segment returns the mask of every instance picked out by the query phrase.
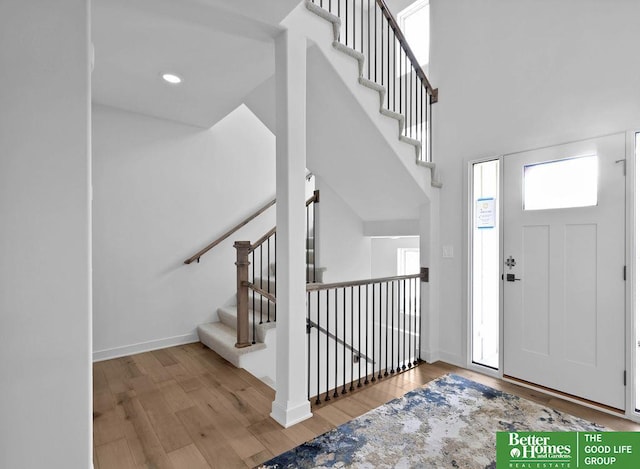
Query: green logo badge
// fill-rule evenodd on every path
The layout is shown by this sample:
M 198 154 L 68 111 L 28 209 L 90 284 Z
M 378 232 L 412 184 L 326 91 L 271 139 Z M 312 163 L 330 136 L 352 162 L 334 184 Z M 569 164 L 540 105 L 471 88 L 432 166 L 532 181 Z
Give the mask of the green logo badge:
M 541 469 L 564 468 L 595 468 L 636 469 L 640 467 L 640 432 L 498 432 L 496 439 L 496 469 Z

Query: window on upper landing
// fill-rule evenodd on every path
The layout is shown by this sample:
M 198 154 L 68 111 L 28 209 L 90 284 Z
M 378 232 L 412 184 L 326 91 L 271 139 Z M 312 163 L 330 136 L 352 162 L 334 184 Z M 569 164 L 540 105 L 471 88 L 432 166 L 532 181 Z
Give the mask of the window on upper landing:
M 419 63 L 426 69 L 429 63 L 430 31 L 430 15 L 429 0 L 418 0 L 407 7 L 398 14 L 398 23 L 409 45 L 416 57 Z

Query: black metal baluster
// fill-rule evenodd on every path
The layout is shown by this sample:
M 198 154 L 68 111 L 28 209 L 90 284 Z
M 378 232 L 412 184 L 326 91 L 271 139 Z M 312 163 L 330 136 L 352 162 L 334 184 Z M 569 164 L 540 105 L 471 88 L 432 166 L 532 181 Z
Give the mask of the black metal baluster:
M 342 291 L 343 295 L 343 336 L 344 340 L 343 351 L 343 383 L 342 394 L 347 394 L 346 387 L 346 349 L 347 351 L 346 342 L 346 288 L 343 287 Z
M 391 368 L 390 373 L 393 374 L 395 373 L 394 364 L 395 349 L 394 346 L 394 337 L 395 333 L 394 328 L 394 315 L 395 317 L 394 310 L 394 284 L 395 283 L 391 282 L 391 355 Z
M 349 7 L 348 0 L 346 0 L 345 7 L 345 45 L 349 45 L 348 41 L 349 37 L 349 32 L 348 28 L 349 24 Z
M 414 330 L 415 337 L 414 338 L 414 346 L 413 350 L 414 356 L 414 365 L 418 364 L 416 348 L 417 344 L 417 339 L 421 333 L 417 328 L 418 305 L 417 301 L 418 295 L 417 291 L 419 287 L 419 279 L 415 278 L 413 283 L 414 283 Z
M 411 299 L 412 299 L 411 293 L 412 289 L 412 279 L 408 279 L 408 286 L 407 288 L 409 293 L 407 298 L 408 306 L 408 333 L 407 356 L 407 360 L 406 362 L 407 368 L 411 368 L 412 364 L 411 348 L 412 342 L 412 335 L 413 337 L 412 328 L 412 303 Z
M 413 279 L 409 279 L 408 283 L 409 295 L 409 320 L 408 318 L 409 324 L 409 336 L 408 345 L 407 352 L 408 350 L 407 359 L 407 367 L 411 368 L 413 364 L 412 355 L 412 341 L 413 337 L 412 322 L 412 296 L 411 292 L 412 292 Z
M 317 281 L 316 276 L 316 241 L 317 243 L 316 234 L 317 236 L 316 227 L 316 216 L 315 212 L 316 208 L 314 201 L 313 206 L 313 227 L 312 229 L 313 233 L 312 246 L 312 250 L 313 256 L 312 254 L 313 261 L 312 265 L 313 271 L 313 279 L 314 283 Z
M 432 122 L 432 108 L 431 97 L 429 97 L 429 99 L 427 103 L 428 109 L 428 130 L 429 148 L 429 152 L 427 161 L 432 161 L 432 128 L 431 130 Z
M 397 308 L 398 316 L 397 339 L 397 344 L 398 348 L 397 353 L 398 356 L 396 372 L 401 372 L 400 363 L 400 353 L 401 349 L 400 342 L 400 328 L 401 330 L 400 321 L 401 298 L 400 279 L 397 282 Z
M 420 139 L 422 143 L 421 148 L 421 160 L 424 161 L 426 157 L 426 143 L 424 139 L 425 137 L 425 121 L 423 118 L 423 109 L 424 95 L 425 93 L 423 85 L 420 88 L 420 123 L 421 121 L 420 130 L 421 134 L 420 135 Z
M 367 18 L 367 59 L 368 78 L 370 81 L 371 77 L 371 25 L 370 18 L 371 4 L 371 0 L 368 0 Z
M 316 328 L 317 332 L 317 388 L 316 405 L 319 405 L 321 402 L 320 395 L 320 293 L 319 289 L 316 293 L 317 301 L 317 324 Z
M 271 237 L 267 238 L 267 266 L 268 264 L 267 271 L 267 291 L 270 292 L 271 278 L 270 252 L 270 238 Z M 267 300 L 267 323 L 269 323 L 270 322 L 271 302 Z M 263 298 L 261 298 L 262 302 Z
M 305 235 L 307 238 L 307 257 L 309 254 L 309 249 L 311 249 L 311 242 L 309 234 L 309 207 L 308 204 L 306 209 L 307 217 L 307 227 Z M 307 282 L 308 284 L 311 279 L 309 277 L 309 264 L 308 259 L 305 259 L 306 271 L 306 275 Z
M 420 126 L 418 119 L 418 95 L 419 91 L 418 84 L 418 79 L 417 72 L 414 72 L 415 76 L 414 86 L 415 86 L 414 90 L 415 96 L 414 102 L 415 108 L 415 120 L 416 124 L 415 129 L 416 135 L 416 139 L 418 139 L 418 130 Z
M 418 132 L 419 126 L 418 113 L 419 105 L 418 107 L 419 97 L 418 99 L 419 94 L 418 81 L 418 77 L 417 72 L 414 71 L 414 102 L 415 110 L 414 108 L 415 122 L 415 127 L 416 139 L 418 139 Z
M 402 369 L 402 361 L 404 357 L 404 329 L 402 325 L 404 317 L 404 307 L 403 303 L 404 299 L 404 291 L 402 288 L 403 281 L 398 279 L 398 366 L 397 370 L 399 373 Z
M 393 36 L 393 76 L 392 74 L 393 80 L 393 110 L 395 113 L 398 107 L 396 100 L 396 88 L 398 84 L 398 81 L 396 73 L 397 51 L 395 33 Z
M 423 88 L 423 99 L 421 105 L 424 107 L 420 110 L 423 114 L 423 122 L 424 142 L 424 150 L 425 150 L 423 158 L 424 162 L 428 160 L 428 149 L 429 129 L 428 124 L 429 126 L 427 115 L 427 109 L 428 91 Z
M 418 352 L 417 350 L 418 357 L 416 360 L 419 364 L 421 359 L 420 356 L 420 350 L 422 347 L 422 306 L 421 302 L 416 300 L 416 319 L 418 323 L 417 325 L 418 339 Z M 422 279 L 418 279 L 418 292 L 422 287 Z
M 311 394 L 310 396 L 311 391 L 310 387 L 311 383 L 310 378 L 312 370 L 311 367 L 311 303 L 310 305 L 311 292 L 307 292 L 307 322 L 306 326 L 307 340 L 307 385 L 308 400 L 310 400 Z
M 388 376 L 388 368 L 389 350 L 388 346 L 389 338 L 389 284 L 391 282 L 386 282 L 385 308 L 385 368 L 384 377 Z
M 374 72 L 372 77 L 374 82 L 377 82 L 377 78 L 378 72 L 377 74 L 378 66 L 377 68 L 378 60 L 377 62 L 378 40 L 378 32 L 377 9 L 377 4 L 376 0 L 373 0 L 373 59 L 372 57 L 373 63 L 373 68 Z
M 405 91 L 404 96 L 405 124 L 404 135 L 408 135 L 408 127 L 409 123 L 408 112 L 408 88 L 407 79 L 408 75 L 407 68 L 407 59 L 408 57 L 405 50 L 404 57 L 404 89 Z
M 350 391 L 354 391 L 353 381 L 354 383 L 354 358 L 353 360 L 354 354 L 354 297 L 354 293 L 353 286 L 351 286 L 351 344 L 352 348 L 351 351 L 352 359 L 350 360 L 351 364 L 351 376 Z
M 255 306 L 255 290 L 252 290 L 252 319 L 253 317 L 252 332 L 253 336 L 252 343 L 254 344 L 256 343 L 255 339 L 256 333 L 256 320 L 255 313 L 256 315 Z M 252 259 L 252 282 L 255 286 L 255 251 L 253 250 L 251 251 Z
M 408 87 L 409 95 L 409 136 L 413 139 L 413 98 L 412 94 L 413 82 L 412 83 L 413 77 L 413 66 L 409 70 L 410 79 L 409 77 L 409 89 Z
M 274 295 L 278 294 L 277 293 L 277 232 L 273 234 L 274 240 L 274 273 L 273 271 L 274 279 Z M 275 303 L 273 307 L 274 311 L 274 322 L 277 318 L 277 307 Z
M 368 346 L 369 340 L 368 342 L 369 334 L 369 322 L 368 317 L 369 319 L 368 308 L 369 304 L 368 297 L 369 287 L 368 283 L 365 287 L 365 379 L 364 383 L 365 385 L 369 384 L 368 373 L 368 363 L 369 351 Z
M 325 401 L 329 401 L 331 399 L 329 395 L 330 386 L 329 382 L 330 364 L 329 342 L 330 330 L 330 319 L 329 296 L 329 291 L 327 288 L 326 293 L 326 320 L 327 318 L 326 327 L 326 388 L 326 392 Z
M 334 392 L 333 397 L 336 398 L 338 397 L 338 339 L 339 335 L 338 328 L 338 305 L 337 303 L 338 291 L 336 288 L 334 291 L 334 325 L 335 329 L 334 350 L 334 365 L 335 363 L 334 372 Z
M 371 329 L 372 345 L 371 353 L 372 365 L 372 374 L 371 381 L 372 383 L 376 381 L 375 372 L 375 358 L 376 354 L 375 341 L 375 282 L 372 285 L 372 325 Z
M 363 1 L 365 0 L 360 0 L 360 7 L 361 13 L 360 17 L 361 23 L 361 32 L 360 36 L 361 42 L 360 52 L 364 55 L 364 25 L 363 27 L 364 21 L 364 5 Z
M 361 372 L 362 352 L 362 348 L 361 346 L 362 340 L 361 315 L 361 285 L 358 285 L 358 379 L 357 387 L 359 388 L 362 386 L 361 377 Z
M 353 42 L 352 47 L 355 51 L 356 47 L 356 30 L 355 32 L 357 20 L 356 17 L 356 7 L 355 0 L 353 0 L 353 7 L 352 11 L 353 19 L 353 32 L 352 30 Z
M 409 130 L 411 138 L 415 138 L 413 136 L 414 119 L 413 118 L 414 96 L 413 91 L 414 93 L 414 68 L 411 61 L 409 61 L 409 101 L 410 123 Z
M 260 275 L 260 288 L 263 289 L 263 282 L 264 278 L 263 271 L 263 245 L 262 243 L 259 247 L 260 249 L 259 253 L 260 263 L 260 267 L 259 271 Z M 263 304 L 262 297 L 261 295 L 260 304 L 260 324 L 264 323 L 263 322 Z
M 406 292 L 406 279 L 402 279 L 403 289 L 403 338 L 402 361 L 402 370 L 406 370 L 406 361 L 405 352 L 407 339 L 406 314 L 407 299 Z
M 391 92 L 391 77 L 390 70 L 391 72 L 390 56 L 391 58 L 390 51 L 390 46 L 391 42 L 390 37 L 390 25 L 387 21 L 387 89 L 388 87 L 387 94 L 387 109 L 391 110 L 390 102 Z M 395 79 L 394 81 L 394 90 L 395 88 Z
M 402 88 L 402 79 L 403 75 L 402 60 L 402 54 L 404 51 L 399 45 L 398 50 L 400 54 L 400 61 L 398 65 L 399 69 L 399 113 L 403 115 L 403 108 L 402 106 L 403 102 L 402 95 L 403 97 Z M 406 117 L 405 117 L 404 121 L 404 126 L 406 126 Z
M 379 314 L 379 355 L 378 353 L 379 358 L 378 365 L 378 380 L 382 379 L 382 320 L 382 283 L 379 283 L 379 302 L 378 306 Z

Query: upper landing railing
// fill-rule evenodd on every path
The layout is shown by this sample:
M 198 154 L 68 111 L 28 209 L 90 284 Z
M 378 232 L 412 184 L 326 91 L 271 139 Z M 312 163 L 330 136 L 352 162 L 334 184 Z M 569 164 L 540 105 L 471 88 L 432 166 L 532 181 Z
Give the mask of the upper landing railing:
M 310 0 L 315 4 L 335 15 L 341 19 L 339 42 L 363 54 L 365 58 L 362 77 L 386 87 L 386 96 L 381 105 L 390 111 L 404 116 L 404 122 L 401 122 L 403 136 L 421 141 L 421 161 L 432 161 L 431 123 L 432 119 L 432 104 L 438 102 L 438 90 L 433 88 L 398 24 L 383 0 Z

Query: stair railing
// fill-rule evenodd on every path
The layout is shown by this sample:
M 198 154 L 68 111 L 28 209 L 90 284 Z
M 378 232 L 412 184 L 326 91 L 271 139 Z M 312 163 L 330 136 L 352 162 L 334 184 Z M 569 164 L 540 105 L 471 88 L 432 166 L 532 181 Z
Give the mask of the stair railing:
M 247 217 L 239 223 L 230 229 L 205 247 L 184 261 L 185 264 L 190 264 L 195 261 L 195 262 L 199 263 L 202 255 L 203 255 L 232 235 L 241 228 L 263 213 L 277 202 L 275 198 L 274 198 Z
M 276 255 L 277 232 L 275 226 L 262 236 L 253 244 L 249 241 L 236 241 L 234 245 L 236 249 L 237 291 L 237 341 L 235 346 L 239 348 L 246 347 L 256 343 L 256 325 L 270 323 L 276 320 L 276 298 L 275 294 L 277 282 Z M 315 243 L 317 231 L 316 226 L 316 210 L 315 206 L 320 200 L 319 190 L 315 190 L 312 196 L 306 202 L 306 216 L 307 282 L 316 280 L 316 258 Z
M 307 284 L 307 313 L 308 399 L 315 398 L 316 405 L 340 396 L 377 381 L 412 368 L 420 362 L 421 332 L 420 282 L 428 282 L 428 268 L 422 268 L 420 274 L 327 284 Z
M 309 0 L 313 3 L 341 19 L 340 26 L 339 42 L 344 45 L 361 53 L 364 57 L 364 66 L 362 70 L 362 77 L 386 87 L 386 99 L 381 102 L 381 106 L 394 113 L 405 116 L 400 122 L 402 136 L 421 142 L 420 160 L 427 162 L 432 161 L 431 123 L 432 119 L 432 105 L 438 101 L 438 90 L 433 88 L 420 64 L 384 0 Z
M 316 263 L 317 257 L 317 245 L 316 241 L 317 229 L 317 205 L 320 200 L 319 190 L 315 190 L 312 197 L 306 201 L 306 261 L 307 265 L 306 272 L 306 283 L 314 283 L 318 280 L 317 275 Z

